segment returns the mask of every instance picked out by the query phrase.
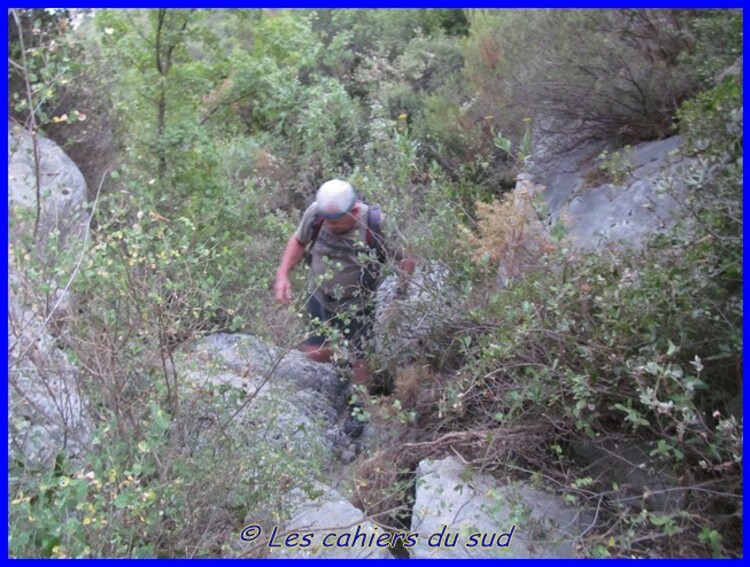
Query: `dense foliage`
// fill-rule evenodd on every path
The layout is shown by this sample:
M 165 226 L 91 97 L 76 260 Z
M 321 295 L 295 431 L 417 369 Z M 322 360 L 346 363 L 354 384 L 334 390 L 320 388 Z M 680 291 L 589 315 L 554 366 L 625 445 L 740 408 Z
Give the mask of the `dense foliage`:
M 272 510 L 283 487 L 273 480 L 282 475 L 315 477 L 324 464 L 285 454 L 261 460 L 262 442 L 251 456 L 229 438 L 216 437 L 221 466 L 209 454 L 185 455 L 175 448 L 182 424 L 180 379 L 171 361 L 176 348 L 193 337 L 217 331 L 248 332 L 285 348 L 297 343 L 302 329 L 272 302 L 271 283 L 283 244 L 321 181 L 337 176 L 351 179 L 366 199 L 379 202 L 400 226 L 422 265 L 446 265 L 448 279 L 421 317 L 437 320 L 434 333 L 408 362 L 444 379 L 411 386 L 433 390 L 434 405 L 412 424 L 424 436 L 471 430 L 488 434 L 480 452 L 465 446 L 465 457 L 491 470 L 504 470 L 562 491 L 570 501 L 596 511 L 600 524 L 584 537 L 582 556 L 736 557 L 742 554 L 742 420 L 731 410 L 742 381 L 742 77 L 718 75 L 742 56 L 742 13 L 726 10 L 154 10 L 10 11 L 10 115 L 38 135 L 51 135 L 81 164 L 88 186 L 94 232 L 71 289 L 79 300 L 56 337 L 83 370 L 81 387 L 92 402 L 98 450 L 75 462 L 60 456 L 54 470 L 35 471 L 11 455 L 10 546 L 13 556 L 58 557 L 214 556 L 233 553 L 224 540 L 200 539 L 207 522 L 219 522 L 229 540 L 252 509 Z M 659 235 L 640 253 L 614 250 L 584 255 L 568 248 L 561 231 L 546 236 L 534 271 L 499 291 L 497 261 L 512 243 L 536 237 L 503 199 L 542 140 L 554 140 L 553 151 L 597 139 L 613 148 L 681 133 L 692 162 L 684 199 L 690 215 L 670 233 Z M 636 443 L 649 447 L 649 457 L 677 480 L 679 508 L 657 505 L 670 495 L 635 495 L 592 478 L 581 463 L 580 445 L 611 451 Z M 46 317 L 51 284 L 66 277 L 60 266 L 31 264 L 31 242 L 15 247 L 12 259 Z M 500 447 L 504 429 L 527 427 L 530 442 Z M 406 355 L 385 350 L 378 363 L 396 374 Z M 218 520 L 211 513 L 222 505 L 232 513 Z

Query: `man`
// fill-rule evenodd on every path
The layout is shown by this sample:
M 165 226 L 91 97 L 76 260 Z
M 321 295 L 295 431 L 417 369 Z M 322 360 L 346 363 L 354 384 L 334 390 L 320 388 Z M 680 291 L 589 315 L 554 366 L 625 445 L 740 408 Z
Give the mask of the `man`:
M 380 215 L 370 215 L 371 206 L 359 200 L 352 185 L 346 181 L 334 179 L 322 184 L 317 193 L 315 202 L 307 208 L 295 232 L 290 238 L 282 255 L 274 287 L 276 302 L 287 303 L 292 300 L 292 288 L 289 277 L 291 271 L 304 258 L 307 245 L 313 242 L 310 252 L 310 272 L 307 309 L 312 334 L 298 347 L 313 360 L 326 363 L 332 359 L 333 352 L 329 338 L 330 332 L 321 332 L 323 324 L 339 331 L 348 342 L 352 355 L 352 382 L 368 388 L 370 384 L 370 372 L 365 359 L 367 339 L 371 336 L 374 311 L 373 295 L 381 279 L 376 249 L 385 253 L 379 256 L 398 262 L 399 271 L 399 290 L 403 293 L 415 266 L 415 262 L 397 247 L 391 248 L 372 219 Z M 380 218 L 374 222 L 382 227 L 384 219 Z

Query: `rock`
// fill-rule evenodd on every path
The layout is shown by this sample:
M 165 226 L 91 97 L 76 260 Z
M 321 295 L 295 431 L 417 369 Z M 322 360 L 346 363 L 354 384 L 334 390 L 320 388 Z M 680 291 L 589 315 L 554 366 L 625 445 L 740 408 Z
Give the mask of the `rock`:
M 679 201 L 683 186 L 677 182 L 680 173 L 687 167 L 689 160 L 679 156 L 681 138 L 676 136 L 663 140 L 639 144 L 628 153 L 620 151 L 631 164 L 630 171 L 622 185 L 615 185 L 608 183 L 588 188 L 579 163 L 583 157 L 577 153 L 572 154 L 561 167 L 560 171 L 541 181 L 547 184 L 545 199 L 549 207 L 549 224 L 562 220 L 568 229 L 568 235 L 573 244 L 580 249 L 593 250 L 612 244 L 622 244 L 638 248 L 655 233 L 663 232 L 672 227 L 681 217 Z
M 53 141 L 38 137 L 41 202 L 38 235 L 33 239 L 36 210 L 36 187 L 37 171 L 31 134 L 22 128 L 9 123 L 8 140 L 8 185 L 10 212 L 9 308 L 8 312 L 9 360 L 9 442 L 19 452 L 16 457 L 23 458 L 27 467 L 51 468 L 58 452 L 67 457 L 80 456 L 89 443 L 91 425 L 85 402 L 79 394 L 77 370 L 55 343 L 51 331 L 70 309 L 70 297 L 64 289 L 65 282 L 56 281 L 51 274 L 41 281 L 39 274 L 70 271 L 79 254 L 84 224 L 82 208 L 86 194 L 85 182 L 78 168 Z M 40 292 L 42 282 L 50 286 L 49 297 Z M 29 253 L 15 255 L 14 249 Z M 34 265 L 29 278 L 29 262 Z
M 69 458 L 79 457 L 88 449 L 92 427 L 85 401 L 80 395 L 78 383 L 79 372 L 70 362 L 65 352 L 56 347 L 54 340 L 44 329 L 42 320 L 29 309 L 24 307 L 12 294 L 9 298 L 8 357 L 9 411 L 8 424 L 9 446 L 18 451 L 14 457 L 24 459 L 27 470 L 52 468 L 58 452 Z
M 59 254 L 75 245 L 82 235 L 85 224 L 83 205 L 86 198 L 86 185 L 83 175 L 58 145 L 40 135 L 37 139 L 40 160 L 39 165 L 41 212 L 36 247 L 37 252 Z M 32 238 L 36 211 L 36 165 L 34 156 L 32 135 L 22 127 L 9 123 L 8 138 L 8 162 L 9 204 L 11 216 L 10 239 L 12 243 L 19 243 L 23 238 Z M 52 235 L 58 235 L 58 242 L 53 246 Z
M 335 441 L 342 437 L 337 431 L 337 421 L 346 403 L 345 386 L 332 365 L 313 362 L 297 351 L 283 352 L 252 336 L 236 334 L 217 334 L 198 339 L 183 348 L 175 359 L 179 375 L 183 377 L 184 393 L 190 416 L 205 415 L 203 422 L 210 430 L 217 410 L 214 398 L 219 396 L 237 412 L 232 425 L 236 434 L 251 440 L 261 436 L 271 451 L 282 449 L 305 459 L 314 453 L 324 460 L 331 460 Z M 193 418 L 192 451 L 207 441 Z
M 289 350 L 285 352 L 278 348 L 250 335 L 219 333 L 204 337 L 185 347 L 184 351 L 192 353 L 202 362 L 210 363 L 214 368 L 222 368 L 236 376 L 230 381 L 235 385 L 242 386 L 246 380 L 242 378 L 250 374 L 256 376 L 268 373 L 270 385 L 291 387 L 296 391 L 308 391 L 317 392 L 337 406 L 342 404 L 346 384 L 342 381 L 336 368 L 330 364 L 322 364 L 311 361 L 302 353 L 296 350 Z
M 279 547 L 269 547 L 270 556 L 290 558 L 393 559 L 389 549 L 392 535 L 366 519 L 362 512 L 353 506 L 334 489 L 321 483 L 315 483 L 312 490 L 304 491 L 297 488 L 290 493 L 291 506 L 294 510 L 292 518 L 278 534 L 300 534 L 301 545 L 295 546 L 285 545 L 285 536 L 280 536 L 274 541 Z
M 743 62 L 743 57 L 739 56 L 732 64 L 723 70 L 716 76 L 714 80 L 714 84 L 717 85 L 721 84 L 726 78 L 732 76 L 736 77 L 739 84 L 742 84 Z
M 345 388 L 334 365 L 313 362 L 297 351 L 286 352 L 252 336 L 239 334 L 216 334 L 194 340 L 174 353 L 176 375 L 180 377 L 181 393 L 179 420 L 171 426 L 182 434 L 180 450 L 197 459 L 212 459 L 218 447 L 229 446 L 248 463 L 244 477 L 235 479 L 237 484 L 266 486 L 248 501 L 248 524 L 260 525 L 268 536 L 272 527 L 285 531 L 303 527 L 299 522 L 284 526 L 279 518 L 288 517 L 297 518 L 310 509 L 310 503 L 302 498 L 302 494 L 331 493 L 318 490 L 313 480 L 330 471 L 340 457 L 349 450 L 349 440 L 341 433 L 340 423 L 346 403 Z M 237 553 L 246 554 L 257 544 L 242 542 L 235 534 L 220 534 Z M 340 516 L 324 515 L 331 527 L 343 525 Z M 221 505 L 235 507 L 243 502 L 228 496 Z M 332 507 L 329 512 L 338 514 L 340 507 Z M 307 551 L 290 547 L 286 552 Z M 264 547 L 259 551 L 273 551 L 277 549 Z M 327 499 L 324 506 L 327 511 L 329 504 Z
M 384 279 L 376 294 L 376 310 L 374 327 L 375 351 L 386 356 L 388 360 L 406 364 L 421 356 L 425 350 L 435 346 L 446 334 L 445 329 L 458 315 L 450 305 L 450 297 L 456 294 L 448 287 L 448 267 L 438 261 L 426 264 L 419 264 L 410 280 L 406 297 L 397 297 L 397 276 L 390 276 Z
M 569 236 L 580 249 L 595 249 L 609 243 L 623 243 L 638 248 L 655 233 L 664 231 L 673 226 L 680 217 L 679 201 L 674 197 L 682 190 L 679 185 L 672 183 L 669 191 L 664 190 L 670 178 L 675 180 L 678 169 L 685 166 L 686 162 L 675 156 L 674 152 L 679 148 L 680 138 L 674 137 L 666 140 L 641 144 L 635 147 L 629 157 L 634 166 L 628 184 L 618 185 L 605 184 L 597 187 L 580 188 L 572 195 L 564 214 L 570 229 Z
M 439 461 L 428 460 L 420 462 L 417 472 L 416 498 L 412 517 L 411 532 L 419 535 L 417 545 L 410 549 L 412 558 L 575 558 L 575 541 L 585 526 L 580 513 L 567 507 L 558 497 L 529 487 L 523 483 L 502 483 L 488 475 L 475 472 L 454 457 L 447 457 Z

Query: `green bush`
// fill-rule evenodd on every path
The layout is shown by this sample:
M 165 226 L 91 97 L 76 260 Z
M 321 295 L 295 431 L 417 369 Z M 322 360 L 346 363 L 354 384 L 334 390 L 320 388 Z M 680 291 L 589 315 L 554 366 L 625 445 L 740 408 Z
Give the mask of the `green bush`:
M 742 432 L 736 401 L 741 394 L 742 316 L 742 192 L 741 93 L 735 79 L 731 77 L 685 104 L 679 114 L 686 143 L 683 151 L 694 157 L 682 194 L 665 179 L 665 188 L 683 201 L 684 221 L 670 232 L 656 237 L 642 251 L 615 250 L 586 255 L 552 247 L 545 261 L 550 269 L 488 296 L 474 298 L 482 317 L 474 331 L 467 327 L 464 338 L 467 361 L 455 382 L 445 386 L 439 410 L 453 429 L 498 430 L 497 438 L 480 455 L 488 467 L 508 463 L 569 486 L 571 502 L 598 507 L 602 526 L 588 537 L 587 552 L 590 556 L 735 557 L 741 554 Z M 681 509 L 662 511 L 647 497 L 635 507 L 622 506 L 616 498 L 622 489 L 595 482 L 580 470 L 573 446 L 592 443 L 604 447 L 646 442 L 652 464 L 672 471 L 680 483 L 671 490 L 686 495 Z M 500 443 L 503 431 L 523 429 L 545 441 L 508 446 Z
M 224 557 L 238 555 L 237 538 L 246 516 L 269 527 L 288 520 L 285 502 L 286 491 L 299 487 L 308 490 L 310 481 L 318 476 L 323 465 L 321 449 L 304 433 L 295 434 L 288 450 L 281 450 L 262 428 L 230 425 L 234 410 L 246 403 L 246 391 L 227 387 L 199 391 L 182 407 L 186 415 L 181 418 L 150 400 L 138 418 L 138 427 L 123 437 L 123 423 L 115 420 L 100 425 L 93 440 L 97 451 L 73 463 L 60 456 L 54 471 L 32 472 L 15 463 L 10 468 L 10 553 L 11 557 L 74 558 L 99 557 L 127 558 Z M 276 421 L 279 409 L 267 404 L 262 407 L 250 406 L 254 418 L 265 424 Z
M 81 46 L 71 34 L 66 32 L 70 24 L 70 10 L 13 9 L 8 12 L 9 52 L 8 81 L 10 88 L 10 112 L 13 117 L 29 126 L 43 128 L 52 123 L 85 120 L 86 116 L 74 108 L 69 113 L 57 112 L 60 99 L 71 86 L 72 81 L 80 64 Z
M 551 263 L 565 262 L 566 270 L 511 287 L 483 304 L 480 336 L 465 342 L 469 359 L 455 382 L 447 386 L 440 409 L 454 429 L 543 428 L 546 442 L 515 447 L 510 455 L 502 451 L 502 432 L 487 448 L 482 460 L 494 466 L 497 458 L 568 484 L 577 478 L 572 447 L 575 443 L 645 441 L 660 447 L 653 457 L 692 479 L 683 490 L 699 487 L 713 492 L 688 501 L 687 515 L 673 518 L 677 532 L 658 534 L 643 526 L 629 537 L 624 527 L 636 512 L 624 510 L 600 518 L 618 542 L 607 551 L 612 555 L 676 556 L 737 554 L 736 522 L 714 520 L 708 510 L 716 506 L 736 511 L 741 493 L 741 428 L 728 409 L 740 381 L 734 366 L 740 351 L 741 312 L 736 304 L 716 304 L 720 285 L 705 273 L 698 281 L 693 266 L 685 262 L 681 245 L 661 244 L 642 257 L 624 255 L 550 258 Z M 592 502 L 612 488 L 594 483 L 578 493 L 581 502 Z M 721 534 L 720 552 L 699 542 L 698 531 L 706 529 Z M 552 447 L 557 447 L 559 460 L 549 459 Z M 592 537 L 587 547 L 591 553 L 597 540 Z

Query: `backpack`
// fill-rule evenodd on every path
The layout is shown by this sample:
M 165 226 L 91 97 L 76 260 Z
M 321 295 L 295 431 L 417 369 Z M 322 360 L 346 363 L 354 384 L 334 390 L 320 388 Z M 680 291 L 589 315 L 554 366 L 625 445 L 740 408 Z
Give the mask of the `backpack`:
M 373 289 L 376 287 L 379 277 L 379 268 L 386 262 L 386 251 L 384 245 L 384 240 L 381 223 L 382 219 L 381 208 L 377 205 L 369 205 L 368 208 L 365 243 L 368 248 L 376 253 L 377 264 L 371 263 L 365 271 L 363 285 L 368 288 Z M 317 214 L 313 221 L 313 230 L 311 238 L 306 249 L 306 261 L 309 265 L 311 261 L 311 252 L 325 219 Z

